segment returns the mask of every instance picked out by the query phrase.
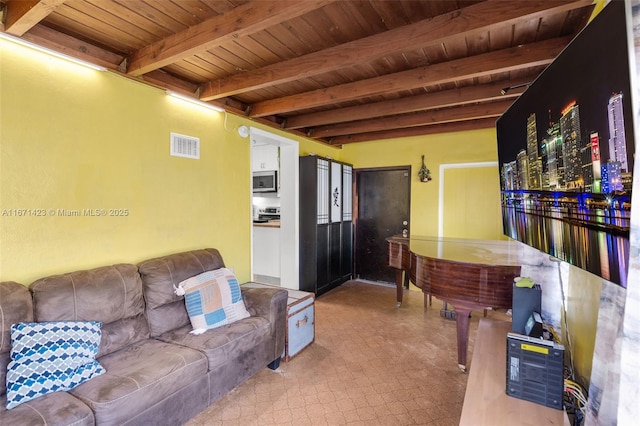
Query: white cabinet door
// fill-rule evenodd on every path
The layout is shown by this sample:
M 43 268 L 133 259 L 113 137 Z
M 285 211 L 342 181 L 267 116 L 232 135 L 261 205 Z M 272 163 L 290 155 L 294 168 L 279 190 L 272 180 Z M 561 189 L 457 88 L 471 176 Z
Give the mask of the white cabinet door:
M 259 145 L 252 147 L 252 171 L 270 171 L 279 170 L 279 155 L 278 146 L 272 145 Z
M 261 146 L 256 146 L 252 147 L 251 156 L 252 154 L 252 171 L 266 171 L 264 158 L 265 157 L 264 150 L 264 145 L 259 145 Z
M 276 228 L 253 226 L 253 256 L 254 262 L 253 269 L 253 273 L 257 275 L 262 275 L 275 278 L 280 278 L 280 228 Z
M 264 145 L 264 158 L 265 169 L 269 171 L 275 170 L 278 171 L 279 169 L 279 147 L 274 145 Z

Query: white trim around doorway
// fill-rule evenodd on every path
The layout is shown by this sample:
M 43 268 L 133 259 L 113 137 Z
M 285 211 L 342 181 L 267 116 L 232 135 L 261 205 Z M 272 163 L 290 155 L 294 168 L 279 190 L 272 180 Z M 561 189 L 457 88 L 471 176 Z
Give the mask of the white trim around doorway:
M 280 286 L 295 290 L 299 289 L 299 159 L 299 145 L 297 141 L 251 126 L 250 131 L 250 141 L 258 140 L 261 142 L 279 146 L 280 150 L 280 215 L 281 219 L 280 232 Z M 251 263 L 252 267 L 251 276 L 253 276 L 253 231 L 251 237 Z

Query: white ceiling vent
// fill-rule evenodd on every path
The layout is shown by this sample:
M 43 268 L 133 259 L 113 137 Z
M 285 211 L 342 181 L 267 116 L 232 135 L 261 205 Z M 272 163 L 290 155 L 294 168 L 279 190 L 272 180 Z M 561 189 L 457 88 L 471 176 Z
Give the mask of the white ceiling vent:
M 185 158 L 200 159 L 200 139 L 195 137 L 175 133 L 171 133 L 170 153 L 172 156 L 187 157 Z

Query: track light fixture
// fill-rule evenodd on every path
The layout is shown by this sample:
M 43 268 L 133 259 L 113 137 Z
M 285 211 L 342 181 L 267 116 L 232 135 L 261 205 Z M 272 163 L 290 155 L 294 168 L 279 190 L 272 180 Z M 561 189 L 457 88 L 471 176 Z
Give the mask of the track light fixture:
M 224 112 L 224 109 L 215 105 L 205 102 L 199 100 L 170 90 L 165 90 L 166 94 L 170 96 L 192 104 L 197 105 L 201 107 L 220 112 Z
M 504 88 L 500 90 L 501 95 L 506 95 L 509 90 L 518 88 L 522 87 L 526 87 L 530 85 L 532 83 L 530 82 L 526 83 L 523 83 L 507 87 Z
M 529 86 L 532 83 L 530 82 L 528 83 L 522 83 L 500 89 L 500 94 L 502 95 L 506 95 L 509 90 L 514 89 L 521 87 Z

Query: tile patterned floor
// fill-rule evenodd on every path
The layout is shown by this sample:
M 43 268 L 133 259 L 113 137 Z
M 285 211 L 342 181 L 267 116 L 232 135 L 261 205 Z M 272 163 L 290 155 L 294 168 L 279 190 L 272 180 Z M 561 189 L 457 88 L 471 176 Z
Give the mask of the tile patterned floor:
M 187 423 L 187 426 L 236 425 L 414 425 L 453 426 L 459 423 L 467 378 L 456 366 L 456 322 L 440 318 L 441 302 L 434 298 L 432 307 L 424 310 L 422 292 L 405 290 L 404 303 L 399 309 L 395 307 L 395 288 L 351 281 L 316 299 L 316 341 L 287 363 L 282 363 L 277 371 L 264 369 Z M 470 328 L 470 350 L 473 344 L 481 311 L 473 312 Z

